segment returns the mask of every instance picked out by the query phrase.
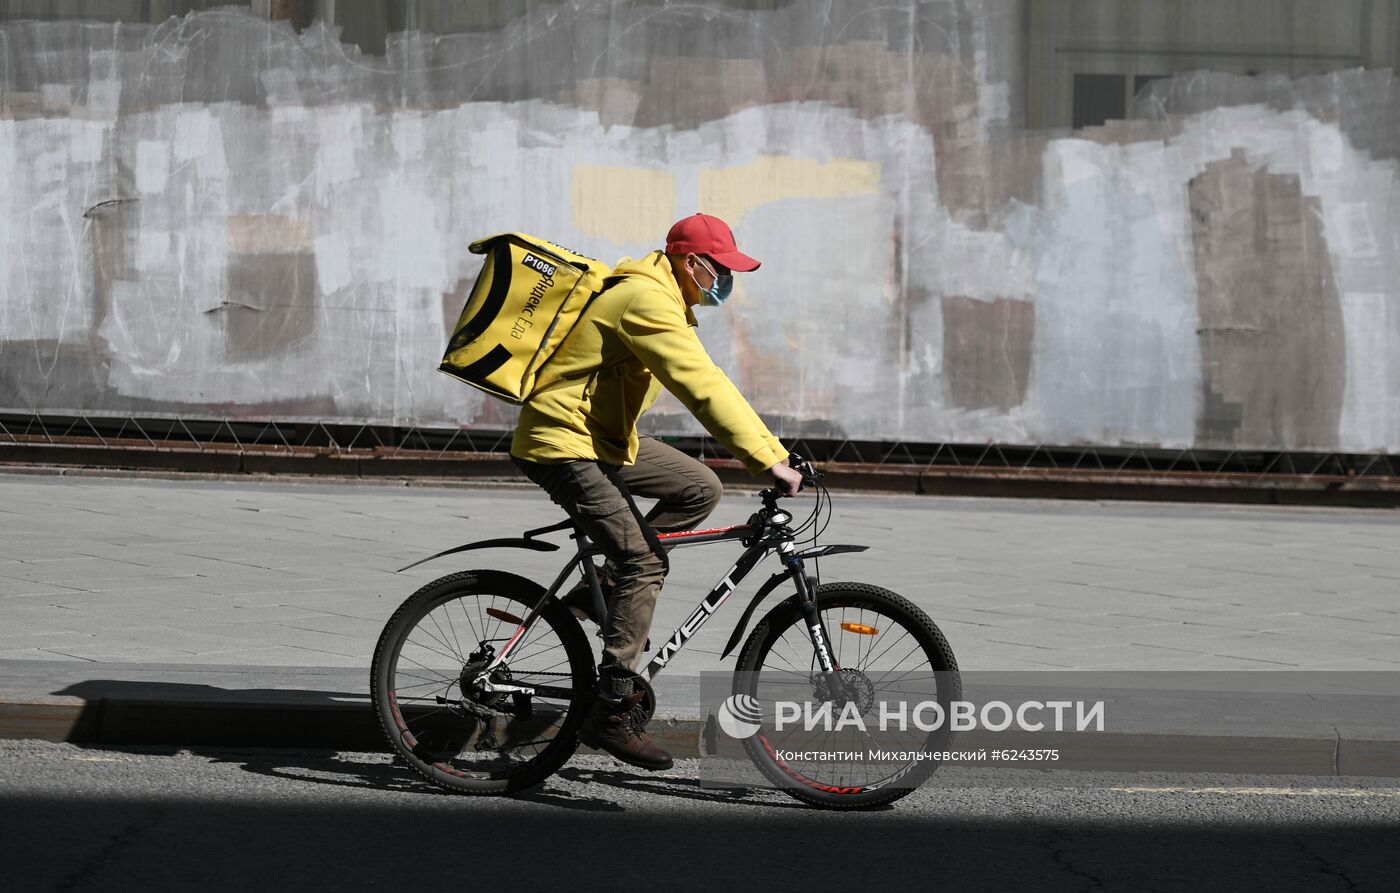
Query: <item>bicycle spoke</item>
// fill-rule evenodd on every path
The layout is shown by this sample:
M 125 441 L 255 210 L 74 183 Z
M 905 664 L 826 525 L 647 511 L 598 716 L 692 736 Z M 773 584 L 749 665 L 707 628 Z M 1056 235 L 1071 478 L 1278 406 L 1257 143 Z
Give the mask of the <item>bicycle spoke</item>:
M 856 669 L 867 670 L 878 657 L 882 657 L 904 640 L 909 637 L 909 630 L 902 630 L 899 638 L 895 639 L 881 651 L 876 655 L 868 656 L 865 663 L 860 666 Z
M 417 688 L 428 686 L 435 686 L 445 688 L 450 688 L 453 683 L 440 680 L 428 680 L 408 685 L 396 686 L 395 691 L 408 691 Z M 410 678 L 417 678 L 422 679 L 423 677 L 410 676 Z M 402 673 L 398 675 L 410 675 Z
M 926 662 L 921 665 L 915 667 L 905 672 L 898 676 L 891 678 L 886 678 L 882 676 L 882 683 L 883 681 L 886 685 L 904 681 L 913 674 L 927 667 L 931 669 Z
M 563 648 L 562 643 L 557 643 L 546 647 L 542 649 L 517 656 L 513 652 L 509 659 L 510 665 L 514 668 L 520 664 L 525 663 L 529 660 L 559 649 Z
M 916 651 L 921 650 L 922 646 L 916 642 L 913 646 L 910 651 L 905 653 L 899 660 L 895 662 L 895 669 L 897 669 L 904 659 L 912 655 Z M 893 672 L 893 670 L 883 671 L 884 672 Z
M 472 630 L 472 634 L 478 643 L 478 645 L 482 644 L 485 640 L 468 612 L 465 599 L 457 599 L 456 602 L 462 613 L 464 619 Z
M 422 696 L 413 696 L 409 697 L 400 697 L 397 699 L 400 704 L 430 703 L 435 704 L 439 703 L 436 696 L 432 697 Z
M 432 631 L 423 626 L 419 626 L 414 632 L 420 631 L 427 637 L 443 647 L 447 651 L 442 654 L 460 663 L 465 663 L 465 660 L 459 652 L 454 652 L 451 644 L 447 643 L 444 639 L 434 635 Z M 421 647 L 427 647 L 427 646 L 417 643 Z
M 463 651 L 456 633 L 455 626 L 452 621 L 450 609 L 443 611 L 444 618 L 447 622 L 455 647 L 454 653 L 461 659 L 463 655 Z M 449 647 L 446 642 L 443 643 L 445 647 Z M 441 632 L 441 627 L 439 626 L 439 632 Z M 435 623 L 436 626 L 436 617 L 434 617 Z M 461 661 L 465 663 L 465 658 Z
M 418 723 L 431 716 L 441 713 L 450 713 L 449 708 L 443 705 L 425 713 L 420 714 L 410 719 L 405 718 L 405 724 L 410 727 L 415 723 Z
M 401 653 L 400 659 L 405 660 L 413 664 L 422 670 L 434 674 L 438 674 L 439 678 L 450 679 L 455 679 L 457 674 L 460 670 L 459 666 L 455 666 L 449 671 L 445 671 L 437 667 L 428 666 L 415 658 Z M 442 675 L 442 674 L 450 672 L 450 675 Z M 424 648 L 424 650 L 431 651 L 431 649 Z M 420 644 L 418 647 L 423 648 Z
M 441 671 L 435 669 L 427 666 L 417 661 L 412 658 L 401 655 L 401 659 L 409 661 L 421 669 L 430 673 L 440 673 Z M 440 676 L 439 678 L 446 682 L 452 683 L 457 681 L 455 677 L 444 677 Z M 427 677 L 415 677 L 420 679 Z
M 447 635 L 442 629 L 436 617 L 436 610 L 428 615 L 428 619 L 432 620 L 434 626 L 437 630 L 440 636 L 434 636 L 423 627 L 424 634 L 435 640 L 450 652 L 461 662 L 466 663 L 465 658 L 461 655 L 460 646 L 453 652 L 453 646 L 446 641 Z
M 410 639 L 404 643 L 433 653 L 452 661 L 459 667 L 467 662 L 459 656 L 438 650 L 420 642 Z

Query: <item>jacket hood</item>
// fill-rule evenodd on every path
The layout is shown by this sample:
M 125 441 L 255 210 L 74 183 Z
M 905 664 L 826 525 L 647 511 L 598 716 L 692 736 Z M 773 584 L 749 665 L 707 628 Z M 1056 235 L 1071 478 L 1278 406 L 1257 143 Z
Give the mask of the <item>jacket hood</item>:
M 670 263 L 664 252 L 658 250 L 650 253 L 639 259 L 624 258 L 613 269 L 612 276 L 637 276 L 644 277 L 659 286 L 681 306 L 690 325 L 697 327 L 698 323 L 690 307 L 686 305 L 679 285 L 672 271 Z

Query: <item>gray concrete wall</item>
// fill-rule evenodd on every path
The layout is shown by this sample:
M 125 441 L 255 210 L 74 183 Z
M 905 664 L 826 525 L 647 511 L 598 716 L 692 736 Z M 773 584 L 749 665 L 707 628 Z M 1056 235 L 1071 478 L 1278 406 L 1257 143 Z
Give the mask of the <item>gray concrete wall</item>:
M 1241 74 L 1276 72 L 1295 77 L 1362 66 L 1387 67 L 1395 62 L 1397 0 L 1093 0 L 1031 0 L 1028 4 L 1028 123 L 1033 127 L 1071 126 L 1075 74 L 1108 74 L 1128 77 L 1131 97 L 1133 80 L 1203 70 Z
M 1014 0 L 867 3 L 574 3 L 533 4 L 495 29 L 389 35 L 383 58 L 366 54 L 320 23 L 303 32 L 237 11 L 205 11 L 155 25 L 0 23 L 0 410 L 508 426 L 513 411 L 435 372 L 447 332 L 478 265 L 465 243 L 487 233 L 520 228 L 610 260 L 655 248 L 672 219 L 700 209 L 729 218 L 745 248 L 765 261 L 722 310 L 701 311 L 701 338 L 778 432 L 855 438 L 1400 451 L 1400 270 L 1395 269 L 1397 218 L 1395 113 L 1389 70 L 1307 78 L 1186 75 L 1157 86 L 1134 120 L 1088 131 L 1028 131 L 1023 6 Z M 669 398 L 646 421 L 654 432 L 699 431 Z M 1266 321 L 1267 336 L 1218 335 L 1241 318 Z

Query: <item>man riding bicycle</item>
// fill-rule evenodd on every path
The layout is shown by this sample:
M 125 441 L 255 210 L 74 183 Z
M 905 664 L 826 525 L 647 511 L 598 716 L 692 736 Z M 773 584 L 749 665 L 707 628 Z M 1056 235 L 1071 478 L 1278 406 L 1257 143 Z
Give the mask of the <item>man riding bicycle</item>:
M 697 213 L 674 224 L 663 249 L 619 265 L 577 325 L 540 372 L 530 398 L 522 408 L 510 451 L 515 464 L 563 509 L 607 557 L 608 606 L 596 701 L 580 731 L 580 740 L 630 764 L 654 771 L 672 767 L 672 757 L 653 742 L 631 709 L 643 698 L 636 674 L 669 561 L 655 533 L 693 528 L 713 510 L 719 495 L 719 480 L 701 463 L 660 442 L 637 436 L 636 422 L 665 386 L 752 475 L 768 474 L 782 493 L 793 496 L 801 486 L 801 474 L 784 463 L 789 455 L 706 352 L 695 331 L 694 305 L 721 305 L 732 289 L 732 273 L 757 270 L 759 262 L 739 251 L 729 227 L 717 217 Z M 659 500 L 655 508 L 643 518 L 632 500 L 633 494 Z

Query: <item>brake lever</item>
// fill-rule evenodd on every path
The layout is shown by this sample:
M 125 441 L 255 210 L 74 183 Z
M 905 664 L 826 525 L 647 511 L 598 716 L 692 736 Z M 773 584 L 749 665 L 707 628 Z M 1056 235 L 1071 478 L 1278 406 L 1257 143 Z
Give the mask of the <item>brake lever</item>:
M 789 466 L 799 471 L 802 476 L 802 488 L 809 486 L 814 486 L 820 481 L 822 476 L 810 460 L 803 457 L 793 451 L 789 456 Z

